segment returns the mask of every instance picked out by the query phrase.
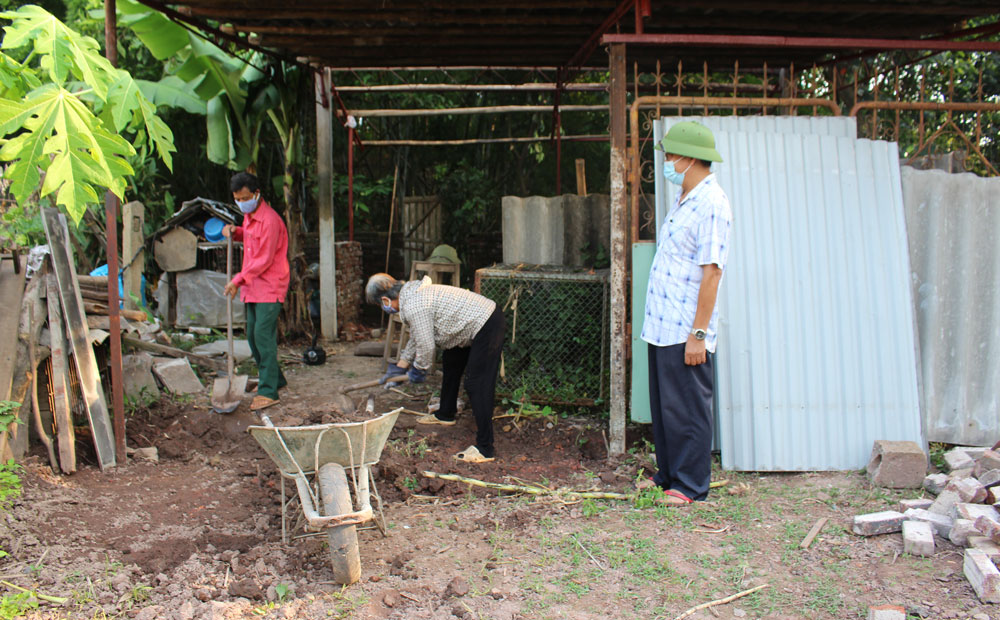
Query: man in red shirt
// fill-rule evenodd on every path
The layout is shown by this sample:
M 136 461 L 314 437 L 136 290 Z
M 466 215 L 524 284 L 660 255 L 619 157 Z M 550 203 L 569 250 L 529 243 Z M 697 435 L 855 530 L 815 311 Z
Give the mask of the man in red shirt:
M 223 235 L 243 242 L 243 258 L 241 270 L 224 289 L 224 294 L 234 297 L 239 289 L 246 309 L 246 333 L 253 357 L 258 367 L 259 381 L 257 393 L 251 404 L 251 410 L 258 411 L 279 402 L 278 390 L 288 384 L 277 362 L 277 322 L 289 285 L 288 240 L 287 229 L 282 219 L 261 196 L 258 180 L 253 174 L 242 172 L 232 176 L 230 187 L 235 201 L 244 214 L 243 226 L 225 226 Z

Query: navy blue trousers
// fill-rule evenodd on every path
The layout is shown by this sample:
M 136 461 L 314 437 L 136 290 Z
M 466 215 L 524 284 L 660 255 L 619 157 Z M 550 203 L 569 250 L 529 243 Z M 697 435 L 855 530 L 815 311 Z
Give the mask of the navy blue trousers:
M 714 354 L 708 354 L 706 363 L 695 366 L 684 365 L 685 344 L 662 347 L 649 344 L 648 349 L 650 404 L 655 448 L 658 471 L 652 480 L 664 489 L 677 491 L 694 500 L 705 500 L 708 494 L 711 475 L 711 456 L 713 416 L 712 411 L 714 379 L 713 370 Z

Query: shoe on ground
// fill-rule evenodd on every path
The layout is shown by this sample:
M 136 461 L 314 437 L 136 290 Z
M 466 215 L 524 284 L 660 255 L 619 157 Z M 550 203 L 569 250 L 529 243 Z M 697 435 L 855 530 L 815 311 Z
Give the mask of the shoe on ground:
M 666 490 L 664 493 L 664 497 L 656 500 L 658 504 L 670 507 L 677 507 L 689 505 L 694 502 L 689 498 L 680 492 L 673 490 Z
M 486 457 L 480 452 L 476 446 L 472 445 L 466 449 L 456 454 L 454 458 L 460 461 L 471 463 L 485 463 L 494 461 L 495 457 Z
M 417 424 L 428 425 L 435 425 L 452 426 L 456 424 L 456 420 L 443 420 L 434 415 L 429 414 L 420 417 L 416 419 Z
M 260 395 L 254 397 L 251 403 L 250 409 L 253 411 L 259 411 L 280 403 L 279 399 L 273 399 Z

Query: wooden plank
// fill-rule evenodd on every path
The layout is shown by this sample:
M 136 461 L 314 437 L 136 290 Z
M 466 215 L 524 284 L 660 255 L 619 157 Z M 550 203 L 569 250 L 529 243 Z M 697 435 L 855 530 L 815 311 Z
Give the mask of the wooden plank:
M 51 366 L 51 372 L 53 415 L 55 423 L 60 467 L 65 474 L 76 472 L 75 436 L 69 393 L 69 371 L 62 314 L 59 302 L 58 282 L 55 274 L 48 274 L 47 279 L 47 302 L 49 322 Z
M 222 360 L 189 352 L 172 347 L 156 343 L 148 342 L 135 338 L 122 335 L 122 343 L 133 347 L 176 358 L 184 357 L 188 358 L 191 362 L 219 371 L 226 371 L 226 363 Z
M 5 307 L 18 310 L 0 313 L 0 399 L 7 400 L 10 395 L 17 348 L 18 324 L 20 318 L 25 279 L 25 270 L 23 261 L 19 269 L 15 269 L 14 262 L 0 261 L 0 300 L 3 300 Z
M 51 254 L 53 269 L 57 279 L 61 304 L 80 384 L 92 433 L 99 466 L 103 470 L 116 464 L 114 439 L 107 405 L 100 381 L 100 376 L 93 350 L 89 344 L 87 321 L 79 291 L 72 255 L 69 244 L 69 234 L 65 218 L 56 208 L 42 208 L 42 219 Z
M 814 525 L 800 544 L 800 549 L 807 549 L 828 521 L 828 517 L 821 517 Z
M 0 459 L 20 461 L 27 451 L 29 434 L 31 407 L 25 406 L 34 370 L 30 365 L 29 346 L 36 342 L 44 320 L 44 314 L 41 310 L 41 290 L 39 278 L 33 278 L 25 289 L 22 300 L 17 312 L 9 313 L 19 316 L 19 322 L 14 331 L 17 338 L 17 346 L 8 399 L 22 404 L 17 413 L 20 424 L 11 425 L 4 433 L 0 434 Z
M 141 310 L 141 280 L 145 258 L 143 250 L 144 242 L 143 230 L 144 226 L 144 205 L 136 200 L 123 205 L 122 219 L 123 225 L 122 235 L 123 259 L 126 263 L 123 267 L 124 308 L 131 310 Z
M 577 194 L 581 196 L 587 196 L 586 181 L 585 159 L 579 158 L 575 160 L 576 176 Z
M 181 228 L 176 228 L 167 232 L 154 243 L 154 257 L 159 267 L 165 271 L 170 272 L 184 271 L 195 267 L 197 260 L 197 237 L 188 230 Z
M 322 338 L 336 341 L 338 332 L 335 243 L 334 211 L 333 206 L 333 102 L 330 98 L 331 75 L 329 69 L 325 68 L 322 72 L 315 74 L 314 79 L 316 107 L 316 162 L 317 204 L 319 215 L 320 257 L 320 309 Z

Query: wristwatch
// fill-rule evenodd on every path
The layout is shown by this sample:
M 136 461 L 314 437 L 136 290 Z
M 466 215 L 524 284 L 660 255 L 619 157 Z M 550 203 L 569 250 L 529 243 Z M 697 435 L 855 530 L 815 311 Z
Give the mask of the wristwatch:
M 694 329 L 690 332 L 692 336 L 693 335 L 695 339 L 700 341 L 705 340 L 707 335 L 707 331 L 703 329 Z

